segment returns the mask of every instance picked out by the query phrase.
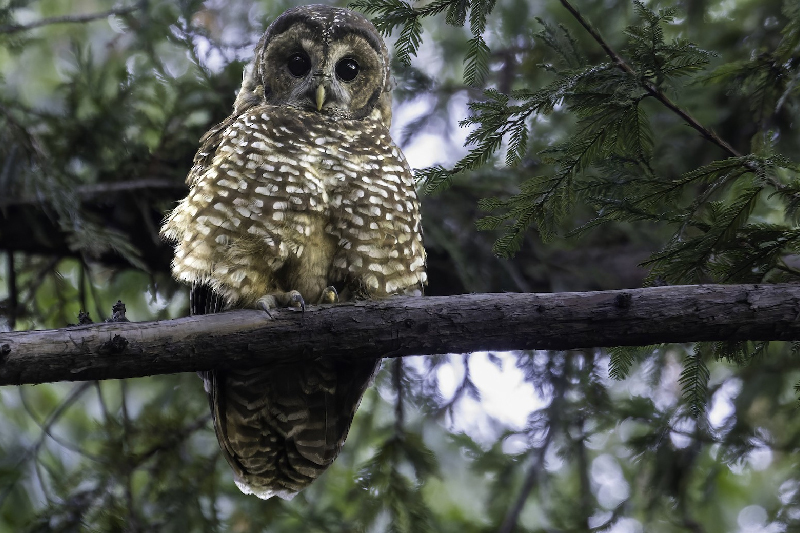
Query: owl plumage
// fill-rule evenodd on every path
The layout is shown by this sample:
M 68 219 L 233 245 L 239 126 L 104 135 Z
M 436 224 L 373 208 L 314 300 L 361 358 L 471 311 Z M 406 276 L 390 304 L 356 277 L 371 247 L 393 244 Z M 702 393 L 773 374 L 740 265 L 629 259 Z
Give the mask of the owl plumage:
M 272 23 L 257 46 L 253 62 L 248 67 L 231 116 L 205 134 L 187 180 L 189 194 L 166 219 L 161 235 L 175 243 L 174 277 L 192 285 L 192 312 L 198 314 L 236 307 L 273 306 L 328 301 L 335 287 L 341 301 L 421 293 L 426 277 L 419 208 L 410 168 L 388 133 L 391 117 L 391 86 L 388 55 L 381 36 L 364 17 L 348 10 L 316 5 L 290 9 Z M 379 364 L 378 353 L 375 361 L 348 362 L 325 358 L 312 362 L 203 374 L 220 446 L 242 491 L 260 496 L 290 498 L 320 475 L 339 453 L 359 402 Z

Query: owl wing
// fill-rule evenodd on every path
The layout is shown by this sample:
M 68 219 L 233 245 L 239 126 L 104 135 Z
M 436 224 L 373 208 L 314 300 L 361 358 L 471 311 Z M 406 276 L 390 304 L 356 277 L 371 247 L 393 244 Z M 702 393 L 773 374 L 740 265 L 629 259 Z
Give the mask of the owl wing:
M 333 201 L 341 206 L 333 215 L 328 231 L 339 240 L 339 248 L 333 260 L 331 276 L 335 279 L 349 281 L 348 286 L 355 286 L 355 298 L 384 297 L 397 294 L 420 295 L 427 280 L 425 252 L 422 241 L 421 217 L 412 172 L 402 153 L 392 141 L 388 130 L 378 122 L 364 125 L 347 146 L 358 165 L 343 165 L 340 171 L 343 177 L 343 186 L 332 193 Z
M 292 254 L 297 255 L 307 237 L 310 220 L 308 212 L 324 209 L 321 203 L 312 200 L 319 188 L 311 182 L 301 191 L 290 182 L 299 171 L 293 166 L 292 154 L 286 154 L 283 140 L 289 137 L 280 127 L 288 121 L 302 122 L 289 111 L 272 106 L 257 106 L 216 126 L 204 136 L 187 179 L 190 192 L 168 216 L 161 231 L 163 238 L 176 242 L 172 274 L 181 281 L 208 285 L 228 303 L 247 307 L 254 305 L 258 298 L 276 289 L 275 274 Z
M 240 116 L 263 101 L 264 90 L 263 86 L 257 84 L 253 75 L 255 66 L 252 62 L 245 67 L 243 85 L 238 94 L 234 107 L 234 112 L 224 120 L 213 127 L 202 136 L 199 142 L 200 147 L 194 157 L 193 166 L 186 178 L 187 186 L 192 187 L 199 177 L 212 163 L 213 158 L 223 140 L 225 131 L 238 120 Z

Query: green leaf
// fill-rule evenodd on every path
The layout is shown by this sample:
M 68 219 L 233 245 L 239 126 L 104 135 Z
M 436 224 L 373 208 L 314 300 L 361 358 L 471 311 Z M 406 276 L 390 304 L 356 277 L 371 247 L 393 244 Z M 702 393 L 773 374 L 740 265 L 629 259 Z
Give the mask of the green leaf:
M 628 377 L 632 365 L 638 360 L 652 355 L 658 349 L 664 344 L 658 344 L 657 345 L 639 346 L 627 346 L 613 347 L 608 350 L 609 358 L 609 376 L 613 379 L 618 380 L 622 380 Z
M 488 59 L 490 50 L 481 36 L 478 35 L 469 40 L 468 49 L 465 59 L 465 64 L 464 79 L 466 84 L 475 86 L 482 83 L 488 70 Z
M 695 347 L 692 352 L 688 354 L 684 362 L 684 367 L 679 378 L 679 382 L 682 386 L 684 399 L 687 401 L 692 416 L 696 418 L 700 417 L 704 412 L 707 404 L 708 388 L 708 383 L 710 375 L 709 371 L 703 359 L 703 352 L 706 348 L 703 343 L 698 343 Z

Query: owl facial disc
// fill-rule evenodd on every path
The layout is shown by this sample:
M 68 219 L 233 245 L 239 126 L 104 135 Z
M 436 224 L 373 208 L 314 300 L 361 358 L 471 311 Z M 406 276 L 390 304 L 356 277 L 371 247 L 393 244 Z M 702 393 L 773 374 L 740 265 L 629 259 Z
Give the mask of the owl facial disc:
M 389 57 L 384 43 L 374 26 L 361 15 L 345 9 L 317 5 L 300 7 L 288 10 L 269 26 L 256 49 L 253 67 L 247 71 L 244 86 L 263 87 L 263 103 L 279 106 L 288 106 L 324 114 L 332 120 L 376 118 L 388 127 L 391 119 L 391 84 Z

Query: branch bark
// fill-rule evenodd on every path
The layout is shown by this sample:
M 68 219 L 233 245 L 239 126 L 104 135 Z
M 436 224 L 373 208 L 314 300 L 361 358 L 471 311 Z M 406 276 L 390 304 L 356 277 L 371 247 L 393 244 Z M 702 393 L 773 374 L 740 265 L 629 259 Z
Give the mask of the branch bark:
M 100 324 L 56 330 L 0 333 L 0 385 L 136 377 L 158 374 L 254 366 L 329 357 L 349 359 L 468 352 L 491 350 L 559 349 L 724 340 L 800 340 L 800 285 L 716 285 L 674 286 L 610 291 L 544 294 L 482 294 L 418 298 L 404 297 L 309 308 L 304 315 L 288 310 L 278 310 L 270 321 L 262 311 L 243 310 L 157 322 Z

